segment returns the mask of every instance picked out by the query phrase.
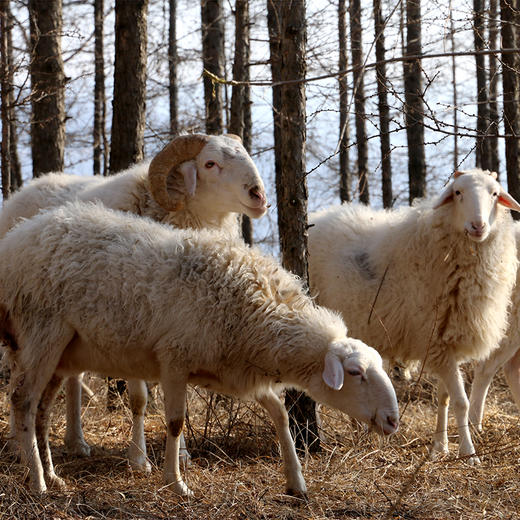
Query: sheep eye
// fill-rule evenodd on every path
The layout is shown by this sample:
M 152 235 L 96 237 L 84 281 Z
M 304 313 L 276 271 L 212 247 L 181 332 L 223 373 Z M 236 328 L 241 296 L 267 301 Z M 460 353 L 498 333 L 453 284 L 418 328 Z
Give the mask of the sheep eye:
M 216 163 L 213 161 L 207 161 L 205 164 L 205 168 L 210 169 L 214 166 L 215 166 Z
M 497 191 L 496 193 L 495 191 L 493 194 L 493 197 L 497 197 L 498 195 Z
M 348 370 L 348 374 L 355 377 L 358 376 L 362 376 L 361 371 L 353 369 L 352 370 Z
M 458 190 L 456 190 L 455 193 L 457 196 L 461 194 L 462 193 Z

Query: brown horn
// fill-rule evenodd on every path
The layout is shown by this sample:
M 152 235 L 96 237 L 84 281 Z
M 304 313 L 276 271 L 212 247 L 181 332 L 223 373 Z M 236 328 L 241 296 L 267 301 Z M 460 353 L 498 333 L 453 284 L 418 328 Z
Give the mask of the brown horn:
M 148 174 L 150 191 L 155 201 L 166 210 L 171 211 L 175 211 L 179 209 L 182 204 L 185 193 L 184 190 L 184 180 L 181 173 L 177 169 L 180 164 L 195 158 L 207 143 L 209 136 L 202 134 L 192 134 L 178 137 L 166 146 L 153 159 L 150 164 Z M 173 193 L 169 193 L 167 185 L 168 177 L 172 172 L 180 178 L 175 180 L 174 185 L 180 186 L 173 190 Z

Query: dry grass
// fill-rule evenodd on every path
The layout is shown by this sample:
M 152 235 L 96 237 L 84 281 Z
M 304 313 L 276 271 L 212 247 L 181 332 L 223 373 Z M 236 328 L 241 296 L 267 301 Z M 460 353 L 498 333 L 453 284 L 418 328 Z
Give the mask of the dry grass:
M 387 440 L 365 432 L 363 427 L 335 411 L 323 410 L 324 429 L 327 439 L 320 454 L 303 458 L 304 473 L 309 490 L 309 500 L 305 502 L 284 495 L 281 463 L 271 423 L 257 407 L 244 405 L 231 407 L 228 400 L 219 401 L 194 391 L 189 406 L 188 444 L 194 461 L 186 473 L 186 481 L 195 493 L 195 499 L 179 499 L 161 484 L 161 470 L 164 447 L 164 422 L 160 412 L 150 411 L 146 426 L 149 455 L 154 469 L 150 477 L 132 473 L 124 459 L 130 428 L 130 415 L 124 408 L 114 413 L 106 413 L 103 397 L 89 403 L 83 416 L 86 436 L 93 449 L 93 456 L 87 459 L 76 459 L 65 454 L 62 442 L 64 432 L 63 397 L 57 403 L 51 439 L 57 471 L 70 486 L 66 493 L 54 491 L 43 497 L 32 495 L 24 483 L 25 469 L 11 457 L 4 446 L 7 433 L 7 411 L 5 391 L 0 394 L 0 519 L 99 519 L 280 519 L 501 519 L 516 518 L 520 507 L 520 485 L 518 477 L 520 449 L 520 428 L 518 413 L 501 378 L 495 381 L 488 403 L 484 434 L 475 434 L 476 445 L 483 462 L 479 468 L 470 467 L 456 457 L 456 429 L 450 430 L 450 457 L 433 461 L 427 457 L 434 421 L 434 402 L 431 385 L 426 379 L 416 386 L 409 383 L 396 383 L 402 410 L 407 402 L 399 433 Z M 215 413 L 208 418 L 206 403 L 209 399 Z M 93 379 L 90 384 L 100 393 L 104 387 Z

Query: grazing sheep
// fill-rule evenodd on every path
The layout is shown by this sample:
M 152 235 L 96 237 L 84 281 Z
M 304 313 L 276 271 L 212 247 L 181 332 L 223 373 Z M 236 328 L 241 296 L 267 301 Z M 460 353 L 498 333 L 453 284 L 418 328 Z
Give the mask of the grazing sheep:
M 509 325 L 507 331 L 498 348 L 486 359 L 475 365 L 474 370 L 474 377 L 471 389 L 470 398 L 469 421 L 481 432 L 485 401 L 493 376 L 503 366 L 507 382 L 513 395 L 515 403 L 520 407 L 520 352 L 519 348 L 520 344 L 520 269 L 517 273 L 517 280 L 512 296 L 512 303 L 509 318 Z M 515 222 L 514 227 L 518 252 L 520 255 L 520 222 Z
M 0 214 L 0 238 L 21 218 L 29 218 L 43 208 L 55 207 L 72 200 L 99 201 L 108 207 L 133 213 L 180 228 L 208 228 L 224 230 L 235 237 L 238 233 L 237 213 L 244 213 L 253 218 L 261 217 L 266 211 L 266 199 L 263 183 L 253 162 L 237 136 L 209 136 L 202 133 L 177 137 L 154 157 L 152 161 L 141 163 L 110 177 L 86 177 L 56 173 L 43 176 L 29 183 L 6 202 Z M 129 449 L 130 463 L 134 469 L 147 471 L 151 469 L 146 457 L 144 434 L 144 417 L 146 405 L 146 390 L 142 382 L 132 382 L 129 389 L 130 403 L 134 418 L 133 439 Z M 67 387 L 67 428 L 65 442 L 70 452 L 88 456 L 90 449 L 84 438 L 81 426 L 81 392 L 80 377 L 70 378 Z
M 395 393 L 377 352 L 358 340 L 346 337 L 346 329 L 339 315 L 318 306 L 305 294 L 300 281 L 258 250 L 218 232 L 180 230 L 131 215 L 116 212 L 95 204 L 71 203 L 22 222 L 0 241 L 0 303 L 3 337 L 8 346 L 13 391 L 11 397 L 18 439 L 29 467 L 32 489 L 44 493 L 47 484 L 64 485 L 54 472 L 48 442 L 50 406 L 64 376 L 89 371 L 125 378 L 159 381 L 163 387 L 168 431 L 163 478 L 180 495 L 190 494 L 179 470 L 179 444 L 185 415 L 186 385 L 190 383 L 260 403 L 272 417 L 280 440 L 288 492 L 301 495 L 307 492 L 288 426 L 288 417 L 276 391 L 286 386 L 300 387 L 316 399 L 377 427 L 380 433 L 391 434 L 398 428 L 398 411 Z
M 322 211 L 310 216 L 309 243 L 309 272 L 311 287 L 319 303 L 341 313 L 352 335 L 372 345 L 386 358 L 424 362 L 427 369 L 439 377 L 437 429 L 434 435 L 433 452 L 446 452 L 448 448 L 447 425 L 447 407 L 451 397 L 459 431 L 459 455 L 468 458 L 469 464 L 478 463 L 468 426 L 468 403 L 459 369 L 460 362 L 472 359 L 483 359 L 498 346 L 507 326 L 507 311 L 516 275 L 517 261 L 512 219 L 507 208 L 520 211 L 520 205 L 499 186 L 495 175 L 478 170 L 457 173 L 439 197 L 419 202 L 416 206 L 387 211 L 347 204 Z

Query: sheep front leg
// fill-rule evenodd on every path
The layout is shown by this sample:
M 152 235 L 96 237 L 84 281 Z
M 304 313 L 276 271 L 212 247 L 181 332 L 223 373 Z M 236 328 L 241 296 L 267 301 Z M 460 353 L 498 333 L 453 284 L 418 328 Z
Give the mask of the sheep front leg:
M 480 464 L 480 459 L 476 456 L 474 446 L 471 437 L 468 423 L 469 411 L 469 401 L 465 393 L 463 379 L 457 364 L 453 361 L 449 366 L 445 367 L 443 371 L 439 376 L 442 380 L 449 395 L 452 403 L 456 419 L 459 435 L 459 457 L 467 457 L 467 460 L 470 465 Z
M 276 394 L 271 389 L 269 392 L 261 396 L 257 397 L 257 401 L 264 407 L 272 419 L 276 429 L 280 444 L 282 457 L 284 462 L 284 471 L 286 479 L 286 490 L 287 494 L 300 497 L 305 497 L 307 491 L 300 464 L 289 428 L 289 421 L 286 409 Z
M 151 472 L 151 463 L 147 460 L 146 449 L 146 444 L 144 432 L 144 421 L 147 402 L 147 388 L 146 383 L 142 380 L 128 380 L 128 386 L 129 402 L 132 413 L 132 440 L 128 450 L 128 456 L 130 465 L 134 470 L 149 473 Z
M 81 395 L 82 375 L 68 377 L 66 384 L 66 431 L 64 443 L 69 453 L 79 456 L 86 457 L 90 455 L 90 448 L 84 438 L 81 422 Z
M 450 397 L 442 380 L 439 379 L 437 389 L 438 400 L 437 415 L 437 422 L 432 449 L 432 455 L 434 456 L 438 454 L 448 453 L 448 437 L 447 433 L 448 421 L 448 408 Z
M 52 405 L 59 390 L 64 378 L 54 375 L 47 385 L 41 397 L 36 416 L 36 436 L 41 460 L 45 479 L 49 486 L 64 489 L 66 486 L 64 481 L 55 474 L 49 443 L 49 427 Z
M 186 394 L 186 380 L 179 383 L 172 383 L 170 377 L 170 381 L 163 383 L 167 432 L 167 437 L 164 467 L 164 478 L 165 484 L 169 485 L 174 492 L 182 496 L 192 496 L 193 494 L 183 480 L 180 470 L 179 457 L 180 440 L 184 423 Z

